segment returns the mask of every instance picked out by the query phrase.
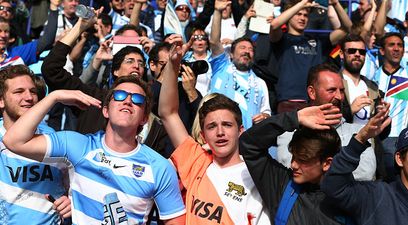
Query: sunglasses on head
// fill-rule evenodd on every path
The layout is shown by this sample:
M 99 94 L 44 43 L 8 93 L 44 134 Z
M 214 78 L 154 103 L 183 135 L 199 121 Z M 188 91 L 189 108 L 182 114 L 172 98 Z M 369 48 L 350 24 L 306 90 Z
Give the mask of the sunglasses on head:
M 11 13 L 13 8 L 12 7 L 0 6 L 0 11 L 6 11 Z
M 145 100 L 145 96 L 142 95 L 137 93 L 130 93 L 123 90 L 114 90 L 113 93 L 113 99 L 116 101 L 124 101 L 127 97 L 127 96 L 131 95 L 131 99 L 132 103 L 139 106 L 143 104 Z
M 199 41 L 203 40 L 207 40 L 209 38 L 205 35 L 193 35 L 192 38 L 193 36 L 194 40 L 199 40 Z
M 349 54 L 354 54 L 358 51 L 360 55 L 365 55 L 367 51 L 365 49 L 349 48 L 345 50 L 347 51 L 346 52 Z
M 178 6 L 176 9 L 176 11 L 185 11 L 189 13 L 190 12 L 190 8 L 186 5 L 180 5 L 182 6 Z

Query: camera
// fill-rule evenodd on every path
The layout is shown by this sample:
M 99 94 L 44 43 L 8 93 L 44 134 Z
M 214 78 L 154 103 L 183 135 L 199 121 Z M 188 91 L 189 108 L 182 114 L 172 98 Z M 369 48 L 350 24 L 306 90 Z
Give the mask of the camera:
M 207 61 L 203 60 L 199 60 L 192 62 L 188 62 L 184 60 L 180 63 L 182 64 L 190 67 L 196 76 L 202 74 L 206 73 L 208 71 L 209 67 Z M 182 66 L 180 72 L 179 76 L 181 76 L 181 73 L 185 71 L 184 70 Z

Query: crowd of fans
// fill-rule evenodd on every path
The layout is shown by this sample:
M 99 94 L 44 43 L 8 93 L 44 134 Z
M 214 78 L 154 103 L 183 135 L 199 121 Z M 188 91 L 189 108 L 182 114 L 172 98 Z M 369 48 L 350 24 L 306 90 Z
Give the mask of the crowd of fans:
M 0 0 L 0 152 L 0 224 L 99 224 L 215 224 L 405 224 L 408 218 L 408 1 L 402 0 L 81 0 Z M 256 28 L 255 20 L 263 20 L 264 25 Z

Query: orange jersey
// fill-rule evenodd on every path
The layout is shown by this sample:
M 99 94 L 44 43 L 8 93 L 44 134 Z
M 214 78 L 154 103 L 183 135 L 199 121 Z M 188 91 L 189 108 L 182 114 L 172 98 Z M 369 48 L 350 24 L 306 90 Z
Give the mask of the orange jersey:
M 230 224 L 240 224 L 245 225 L 252 224 L 270 224 L 268 214 L 263 206 L 259 193 L 253 183 L 245 164 L 243 162 L 226 168 L 219 168 L 213 161 L 212 155 L 209 153 L 191 138 L 187 138 L 175 151 L 172 155 L 171 159 L 176 167 L 183 185 L 187 189 L 186 200 L 186 224 L 197 225 L 203 224 L 207 225 Z

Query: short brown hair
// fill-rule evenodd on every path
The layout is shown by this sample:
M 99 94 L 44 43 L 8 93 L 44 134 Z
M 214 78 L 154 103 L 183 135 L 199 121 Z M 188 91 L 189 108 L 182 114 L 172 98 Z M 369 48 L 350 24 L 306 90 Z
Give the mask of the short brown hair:
M 332 64 L 330 63 L 322 63 L 324 64 L 319 64 L 312 67 L 310 69 L 308 73 L 307 83 L 307 87 L 310 86 L 316 86 L 318 81 L 319 75 L 321 72 L 325 71 L 329 71 L 335 73 L 339 73 L 338 69 Z
M 208 114 L 208 113 L 213 112 L 217 110 L 225 109 L 231 112 L 234 116 L 239 128 L 242 124 L 242 113 L 237 103 L 229 98 L 222 94 L 218 94 L 218 95 L 214 97 L 203 103 L 202 107 L 199 110 L 199 120 L 201 128 L 205 127 L 204 126 L 204 122 L 205 118 Z
M 290 143 L 289 144 L 289 151 L 298 159 L 305 162 L 310 161 L 317 158 L 322 162 L 329 157 L 332 157 L 340 151 L 341 147 L 341 141 L 339 136 L 336 130 L 332 127 L 328 130 L 315 130 L 305 127 L 301 127 L 300 129 L 296 130 Z
M 29 76 L 32 80 L 35 85 L 37 90 L 37 95 L 39 91 L 39 87 L 35 80 L 35 76 L 33 73 L 27 66 L 23 65 L 15 65 L 13 66 L 9 66 L 5 68 L 0 70 L 0 98 L 4 98 L 3 97 L 8 88 L 6 84 L 6 80 L 21 76 Z

